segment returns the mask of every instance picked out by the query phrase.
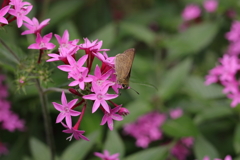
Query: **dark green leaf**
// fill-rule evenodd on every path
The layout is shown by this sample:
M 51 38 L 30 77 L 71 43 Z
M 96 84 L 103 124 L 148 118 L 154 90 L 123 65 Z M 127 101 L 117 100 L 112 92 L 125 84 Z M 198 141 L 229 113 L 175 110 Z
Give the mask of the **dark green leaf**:
M 234 138 L 233 142 L 235 151 L 236 153 L 240 153 L 240 125 L 239 123 L 236 127 L 234 134 Z
M 155 148 L 146 149 L 142 151 L 138 152 L 128 156 L 129 157 L 124 158 L 124 160 L 166 160 L 168 154 L 168 150 L 167 147 L 153 147 Z
M 169 58 L 171 59 L 176 58 L 190 54 L 195 54 L 205 47 L 210 44 L 213 39 L 218 31 L 218 24 L 216 23 L 202 23 L 189 28 L 184 32 L 182 32 L 177 35 L 170 38 L 164 41 L 165 46 L 169 51 Z
M 110 153 L 111 154 L 120 153 L 120 160 L 121 158 L 122 157 L 123 157 L 125 153 L 123 141 L 122 140 L 116 131 L 117 130 L 110 131 L 109 129 L 107 136 L 107 138 L 104 145 L 104 149 L 109 151 Z
M 159 88 L 158 86 L 159 92 L 159 96 L 164 100 L 168 99 L 175 94 L 175 92 L 179 90 L 179 89 L 182 85 L 182 84 L 186 78 L 190 70 L 191 66 L 191 60 L 189 59 L 187 59 L 176 66 L 167 72 L 168 73 L 164 76 L 164 80 L 161 83 Z
M 204 85 L 204 79 L 199 77 L 193 76 L 192 77 L 188 77 L 185 84 L 186 87 L 185 88 L 191 97 L 192 96 L 196 96 L 200 98 L 206 99 L 221 98 L 226 96 L 222 93 L 222 87 L 216 84 L 212 84 L 208 86 Z
M 191 136 L 194 137 L 198 135 L 198 130 L 196 126 L 193 122 L 192 119 L 186 116 L 183 116 L 177 119 L 171 119 L 167 121 L 163 124 L 162 128 L 164 132 L 165 133 L 171 136 L 179 138 L 183 137 L 187 137 Z
M 34 159 L 35 160 L 50 160 L 51 158 L 50 159 L 51 155 L 50 157 L 50 151 L 49 147 L 37 139 L 32 137 L 30 140 L 30 145 L 31 153 Z
M 209 156 L 210 158 L 211 159 L 220 157 L 219 156 L 219 155 L 217 151 L 212 144 L 208 142 L 205 138 L 200 135 L 195 139 L 194 148 L 194 154 L 195 152 L 196 159 L 201 160 L 206 156 Z

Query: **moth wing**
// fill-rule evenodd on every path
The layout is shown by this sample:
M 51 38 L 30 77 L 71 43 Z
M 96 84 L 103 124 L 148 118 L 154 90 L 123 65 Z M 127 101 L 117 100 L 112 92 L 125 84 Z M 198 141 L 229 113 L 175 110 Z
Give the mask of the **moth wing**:
M 123 55 L 121 57 L 121 61 L 119 63 L 121 62 L 123 66 L 122 67 L 124 68 L 121 68 L 125 71 L 123 72 L 125 73 L 121 74 L 123 78 L 124 79 L 128 79 L 130 76 L 132 66 L 135 54 L 135 49 L 133 48 L 129 49 L 128 49 L 121 54 L 119 55 Z
M 119 79 L 119 77 L 124 78 L 126 77 L 126 75 L 125 71 L 126 67 L 125 62 L 127 58 L 127 56 L 123 54 L 117 54 L 115 60 L 115 69 L 118 81 Z

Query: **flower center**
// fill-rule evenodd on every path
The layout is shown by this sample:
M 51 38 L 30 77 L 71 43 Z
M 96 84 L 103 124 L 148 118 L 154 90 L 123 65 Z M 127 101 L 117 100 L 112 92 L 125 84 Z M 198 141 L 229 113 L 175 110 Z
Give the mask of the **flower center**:
M 100 86 L 101 86 L 103 82 L 104 81 L 100 79 L 98 80 L 97 81 L 97 85 Z
M 68 107 L 64 107 L 64 113 L 69 113 L 70 109 Z
M 40 44 L 40 48 L 44 48 L 45 47 L 45 43 L 41 42 Z
M 97 96 L 98 100 L 102 100 L 104 96 L 102 94 L 98 94 Z

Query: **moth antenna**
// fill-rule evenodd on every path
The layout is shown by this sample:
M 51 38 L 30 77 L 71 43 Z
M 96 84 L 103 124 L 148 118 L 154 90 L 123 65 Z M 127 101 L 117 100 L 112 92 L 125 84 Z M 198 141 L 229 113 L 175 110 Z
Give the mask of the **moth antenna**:
M 139 91 L 138 93 L 135 89 L 134 90 L 131 86 L 130 90 L 131 89 L 137 93 L 139 96 Z

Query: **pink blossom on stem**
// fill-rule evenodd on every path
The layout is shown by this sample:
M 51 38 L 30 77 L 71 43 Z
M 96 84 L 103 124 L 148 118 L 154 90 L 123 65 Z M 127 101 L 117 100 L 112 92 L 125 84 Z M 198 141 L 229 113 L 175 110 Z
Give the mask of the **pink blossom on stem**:
M 69 64 L 67 65 L 62 65 L 58 66 L 59 69 L 66 72 L 69 72 L 68 77 L 69 78 L 71 78 L 75 73 L 75 72 L 79 73 L 77 72 L 82 72 L 88 69 L 85 67 L 83 67 L 83 66 L 86 61 L 88 57 L 88 55 L 86 55 L 82 56 L 77 62 L 72 56 L 68 56 L 67 59 Z
M 203 4 L 204 7 L 207 12 L 215 12 L 218 6 L 218 0 L 205 0 Z
M 197 18 L 200 17 L 201 11 L 200 7 L 198 5 L 192 4 L 190 4 L 186 6 L 182 13 L 182 18 L 186 21 L 192 20 Z
M 119 110 L 121 107 L 121 105 L 118 106 L 110 110 L 110 113 L 105 112 L 100 125 L 104 125 L 107 121 L 108 126 L 110 130 L 113 130 L 113 120 L 122 121 L 123 119 L 124 118 L 120 115 L 118 114 L 116 114 Z
M 14 1 L 17 3 L 14 3 L 14 8 L 9 9 L 8 13 L 16 17 L 17 21 L 17 25 L 19 29 L 22 26 L 23 22 L 24 21 L 28 23 L 31 23 L 30 17 L 29 19 L 26 15 L 32 10 L 33 6 L 28 4 L 31 4 L 29 3 L 25 3 L 20 1 L 16 2 L 18 1 Z M 28 5 L 26 6 L 23 5 Z
M 59 104 L 55 102 L 52 102 L 52 103 L 56 110 L 60 111 L 60 112 L 56 120 L 56 123 L 59 123 L 60 122 L 65 118 L 67 126 L 70 128 L 72 127 L 72 123 L 71 116 L 77 116 L 81 114 L 82 113 L 71 109 L 75 104 L 78 100 L 79 99 L 76 99 L 72 100 L 68 103 L 64 92 L 62 92 L 61 100 L 62 104 Z
M 87 77 L 88 73 L 88 69 L 84 70 L 83 72 L 79 72 L 77 71 L 73 73 L 70 75 L 70 76 L 75 80 L 68 85 L 70 86 L 74 86 L 79 85 L 79 88 L 82 90 L 84 90 L 85 86 L 85 82 L 91 82 L 92 80 L 91 78 Z
M 0 11 L 0 23 L 7 24 L 8 24 L 8 22 L 6 18 L 4 17 L 9 10 L 10 9 L 10 5 L 3 7 Z
M 239 41 L 240 39 L 240 22 L 238 21 L 234 21 L 231 26 L 231 27 L 230 31 L 225 34 L 226 39 L 230 41 L 231 42 Z
M 71 141 L 72 139 L 73 136 L 76 140 L 83 139 L 87 141 L 89 141 L 89 139 L 83 135 L 85 132 L 85 131 L 75 129 L 74 126 L 72 129 L 72 126 L 70 127 L 66 125 L 63 123 L 61 124 L 66 128 L 68 128 L 62 131 L 62 132 L 66 133 L 70 133 L 72 135 L 66 138 L 68 139 L 65 139 Z
M 49 41 L 50 41 L 52 37 L 52 33 L 50 33 L 44 36 L 45 37 L 40 37 L 42 36 L 38 33 L 37 34 L 36 43 L 32 44 L 27 48 L 30 49 L 34 49 L 49 50 L 55 48 L 55 45 L 53 43 L 49 43 Z
M 79 45 L 80 49 L 85 50 L 89 50 L 91 52 L 95 53 L 103 51 L 109 51 L 109 49 L 101 49 L 102 45 L 102 41 L 98 41 L 98 39 L 92 42 L 89 41 L 88 38 L 84 38 L 84 43 Z
M 183 112 L 181 108 L 175 108 L 177 109 L 172 109 L 170 112 L 170 116 L 172 119 L 176 119 L 182 116 L 183 114 Z
M 96 100 L 95 101 L 93 105 L 92 112 L 93 114 L 100 106 L 101 104 L 103 108 L 104 108 L 106 112 L 110 113 L 109 107 L 106 101 L 107 100 L 113 99 L 119 96 L 116 94 L 108 94 L 107 91 L 109 86 L 106 86 L 103 88 L 102 89 L 97 86 L 94 86 L 94 82 L 93 84 L 94 88 L 94 92 L 96 93 L 92 94 L 91 94 L 83 96 L 84 99 Z
M 103 154 L 98 152 L 94 152 L 94 155 L 100 158 L 102 159 L 100 160 L 119 160 L 119 153 L 114 153 L 116 154 L 110 155 L 110 153 L 106 150 L 104 150 Z
M 125 108 L 121 107 L 118 112 L 119 115 L 121 115 L 125 116 L 129 114 L 130 114 L 129 110 Z
M 35 34 L 40 33 L 43 28 L 47 25 L 49 24 L 50 19 L 47 19 L 43 21 L 39 24 L 39 20 L 38 22 L 37 18 L 33 17 L 32 21 L 30 22 L 32 23 L 23 23 L 24 26 L 28 28 L 29 29 L 21 33 L 21 35 L 31 34 Z

